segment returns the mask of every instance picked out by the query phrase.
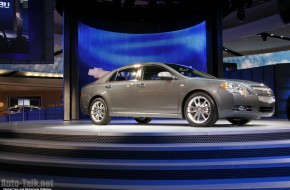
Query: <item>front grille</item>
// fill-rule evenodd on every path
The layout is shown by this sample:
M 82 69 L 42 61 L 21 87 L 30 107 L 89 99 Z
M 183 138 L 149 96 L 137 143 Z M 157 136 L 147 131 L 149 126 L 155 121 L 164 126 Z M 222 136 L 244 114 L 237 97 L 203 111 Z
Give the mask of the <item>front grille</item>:
M 263 86 L 252 86 L 252 88 L 255 92 L 257 95 L 272 95 L 273 94 L 271 89 L 267 87 Z
M 274 110 L 274 108 L 272 107 L 260 107 L 260 112 L 273 112 Z

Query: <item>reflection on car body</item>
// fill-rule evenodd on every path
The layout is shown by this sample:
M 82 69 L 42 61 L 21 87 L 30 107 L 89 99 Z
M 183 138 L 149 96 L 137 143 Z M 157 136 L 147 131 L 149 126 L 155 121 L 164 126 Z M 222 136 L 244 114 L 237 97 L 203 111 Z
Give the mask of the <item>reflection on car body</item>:
M 213 126 L 219 118 L 225 118 L 230 122 L 237 125 L 242 125 L 247 123 L 253 119 L 257 119 L 261 117 L 268 117 L 273 116 L 275 104 L 275 98 L 271 89 L 263 84 L 250 81 L 219 79 L 207 74 L 185 66 L 174 64 L 154 63 L 150 63 L 136 64 L 123 67 L 115 70 L 107 74 L 95 82 L 87 85 L 82 88 L 81 95 L 81 109 L 83 113 L 89 115 L 93 123 L 102 125 L 110 122 L 112 116 L 127 117 L 133 117 L 138 123 L 147 123 L 151 121 L 151 118 L 184 118 L 193 126 Z

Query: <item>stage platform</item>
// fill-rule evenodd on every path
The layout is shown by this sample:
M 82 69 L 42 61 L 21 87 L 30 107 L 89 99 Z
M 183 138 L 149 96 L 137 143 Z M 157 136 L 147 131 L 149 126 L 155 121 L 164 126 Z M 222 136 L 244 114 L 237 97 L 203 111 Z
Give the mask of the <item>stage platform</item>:
M 192 127 L 184 120 L 154 120 L 149 124 L 137 124 L 132 120 L 113 120 L 109 126 L 97 126 L 88 121 L 40 121 L 0 123 L 0 178 L 7 179 L 38 179 L 53 180 L 55 186 L 51 189 L 133 189 L 143 190 L 152 189 L 250 189 L 290 189 L 290 122 L 286 120 L 258 120 L 244 126 L 235 126 L 224 120 L 219 120 L 215 126 L 206 128 Z

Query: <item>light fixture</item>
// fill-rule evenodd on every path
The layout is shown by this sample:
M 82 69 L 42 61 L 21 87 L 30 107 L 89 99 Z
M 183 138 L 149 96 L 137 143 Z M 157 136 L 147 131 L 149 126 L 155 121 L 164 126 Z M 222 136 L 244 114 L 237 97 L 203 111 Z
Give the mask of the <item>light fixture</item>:
M 245 11 L 243 7 L 239 7 L 241 8 L 238 8 L 237 14 L 237 18 L 240 22 L 244 22 L 245 16 Z
M 263 41 L 267 41 L 268 38 L 272 38 L 281 40 L 285 40 L 290 41 L 290 38 L 285 36 L 276 35 L 272 33 L 271 34 L 269 33 L 264 32 L 257 34 L 257 35 L 261 37 Z
M 267 41 L 267 36 L 269 36 L 265 33 L 261 33 L 260 35 L 263 41 Z
M 50 73 L 34 72 L 28 72 L 24 74 L 25 76 L 32 77 L 43 77 L 58 78 L 62 78 L 63 76 L 63 74 L 55 73 Z

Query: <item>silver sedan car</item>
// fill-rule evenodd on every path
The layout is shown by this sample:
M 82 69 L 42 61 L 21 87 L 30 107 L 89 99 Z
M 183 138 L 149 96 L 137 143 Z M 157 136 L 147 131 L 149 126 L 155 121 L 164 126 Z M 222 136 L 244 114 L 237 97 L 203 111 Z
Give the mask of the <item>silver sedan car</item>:
M 96 81 L 83 87 L 81 91 L 81 109 L 83 113 L 89 115 L 93 123 L 100 125 L 106 125 L 111 121 L 111 117 L 131 117 L 140 123 L 147 123 L 151 121 L 151 118 L 185 118 L 191 126 L 213 126 L 219 118 L 225 118 L 234 125 L 242 125 L 247 123 L 253 119 L 258 119 L 261 117 L 268 117 L 272 116 L 275 110 L 275 98 L 271 89 L 263 84 L 249 81 L 219 79 L 210 75 L 182 65 L 148 62 L 149 63 L 135 64 L 119 68 L 107 74 Z

